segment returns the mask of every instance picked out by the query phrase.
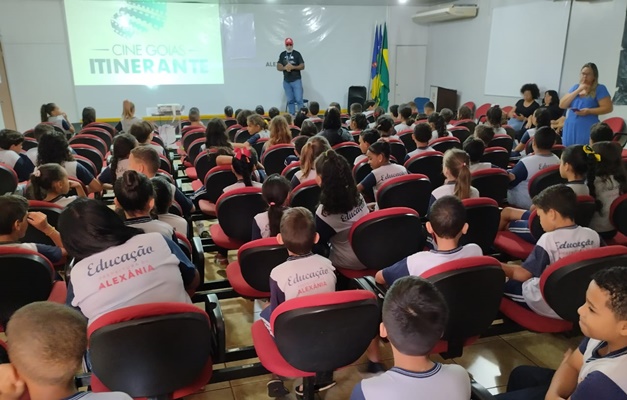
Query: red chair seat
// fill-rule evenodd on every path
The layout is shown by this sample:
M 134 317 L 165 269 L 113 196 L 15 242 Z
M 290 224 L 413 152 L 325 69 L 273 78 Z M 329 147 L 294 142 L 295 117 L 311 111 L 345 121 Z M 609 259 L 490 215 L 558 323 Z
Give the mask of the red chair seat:
M 573 324 L 568 321 L 541 316 L 530 310 L 515 303 L 514 301 L 505 298 L 501 300 L 500 311 L 513 321 L 529 330 L 544 333 L 556 333 L 569 331 L 573 329 Z
M 605 241 L 609 245 L 618 245 L 627 246 L 627 236 L 619 232 L 611 239 Z
M 505 231 L 499 231 L 495 239 L 494 245 L 498 250 L 503 252 L 518 259 L 525 260 L 533 250 L 534 245 L 525 241 L 513 232 Z
M 65 304 L 67 297 L 67 287 L 65 282 L 61 281 L 57 281 L 53 283 L 52 289 L 48 298 L 48 301 L 54 302 L 56 303 Z
M 197 179 L 191 182 L 191 186 L 194 191 L 196 191 L 202 188 L 203 185 L 201 181 Z
M 307 372 L 296 369 L 286 362 L 279 352 L 274 339 L 270 334 L 263 321 L 258 319 L 252 326 L 251 331 L 257 354 L 263 366 L 270 371 L 281 376 L 288 377 L 309 377 L 316 375 L 313 373 Z
M 443 353 L 448 352 L 448 347 L 449 342 L 444 340 L 440 340 L 436 345 L 430 352 L 430 354 L 439 354 Z M 472 344 L 479 339 L 479 336 L 473 336 L 475 337 L 468 338 L 465 340 L 463 345 L 464 347 Z
M 258 291 L 251 287 L 245 280 L 242 275 L 240 265 L 238 261 L 233 262 L 229 263 L 226 269 L 226 273 L 227 279 L 232 287 L 237 293 L 243 297 L 248 298 L 259 298 L 270 297 L 270 293 Z
M 210 228 L 210 233 L 213 240 L 216 245 L 223 248 L 230 249 L 237 249 L 242 246 L 245 242 L 240 242 L 232 239 L 226 235 L 222 229 L 219 224 L 213 224 Z
M 337 271 L 345 277 L 349 279 L 362 278 L 366 276 L 370 276 L 374 277 L 376 274 L 377 270 L 373 269 L 366 269 L 358 270 L 336 267 Z
M 198 179 L 197 172 L 195 168 L 190 166 L 191 167 L 186 168 L 185 171 L 186 176 L 193 180 L 197 180 Z

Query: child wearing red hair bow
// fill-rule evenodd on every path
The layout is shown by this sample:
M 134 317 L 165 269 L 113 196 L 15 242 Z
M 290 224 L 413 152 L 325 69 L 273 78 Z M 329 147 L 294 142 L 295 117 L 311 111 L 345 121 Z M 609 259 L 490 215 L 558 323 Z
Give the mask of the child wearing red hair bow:
M 256 168 L 257 162 L 257 156 L 254 149 L 244 148 L 236 148 L 234 151 L 234 155 L 232 159 L 231 167 L 232 171 L 237 178 L 237 182 L 224 188 L 223 191 L 225 193 L 231 190 L 243 187 L 262 187 L 262 183 L 252 180 L 252 175 Z

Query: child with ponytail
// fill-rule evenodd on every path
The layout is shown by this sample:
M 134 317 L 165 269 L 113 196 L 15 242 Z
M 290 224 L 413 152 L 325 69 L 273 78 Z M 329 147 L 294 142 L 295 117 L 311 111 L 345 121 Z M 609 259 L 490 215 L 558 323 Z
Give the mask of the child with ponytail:
M 453 148 L 446 151 L 443 160 L 443 174 L 446 179 L 444 185 L 437 188 L 432 191 L 429 207 L 429 210 L 433 203 L 439 198 L 448 195 L 453 195 L 461 200 L 479 197 L 479 193 L 477 189 L 471 186 L 470 158 L 467 153 L 462 150 Z
M 55 125 L 60 127 L 64 130 L 73 133 L 75 132 L 74 127 L 68 122 L 68 118 L 66 113 L 61 110 L 55 103 L 48 103 L 41 106 L 40 111 L 41 122 L 49 122 Z
M 315 161 L 319 155 L 332 148 L 326 138 L 322 136 L 315 136 L 308 139 L 301 151 L 300 164 L 300 170 L 295 173 L 291 181 L 291 188 L 293 189 L 301 183 L 310 180 L 316 179 Z
M 118 176 L 121 176 L 125 171 L 129 169 L 129 158 L 131 151 L 139 145 L 135 137 L 129 134 L 125 133 L 123 134 L 118 134 L 113 141 L 113 150 L 110 165 L 103 170 L 98 177 L 98 179 L 103 185 L 104 189 L 111 189 Z
M 435 112 L 429 115 L 427 122 L 431 125 L 432 131 L 432 140 L 439 138 L 452 136 L 450 132 L 447 131 L 446 127 L 446 123 L 443 117 L 439 113 Z
M 69 180 L 67 172 L 60 164 L 48 163 L 40 166 L 35 169 L 31 175 L 29 183 L 26 189 L 26 197 L 30 200 L 35 200 L 44 201 L 57 204 L 64 208 L 79 197 L 86 197 L 86 194 L 80 182 Z M 70 189 L 75 189 L 79 196 L 66 196 Z
M 243 187 L 262 187 L 261 183 L 252 180 L 252 175 L 256 167 L 257 161 L 257 156 L 254 149 L 242 148 L 235 148 L 231 166 L 232 171 L 237 178 L 237 182 L 224 188 L 223 192 L 225 193 L 231 190 Z
M 263 199 L 268 203 L 268 210 L 255 216 L 252 228 L 252 240 L 276 236 L 280 231 L 280 225 L 283 214 L 287 208 L 285 204 L 287 201 L 290 191 L 290 184 L 285 177 L 278 174 L 271 174 L 264 182 L 262 188 L 262 193 Z
M 617 232 L 614 228 L 609 218 L 611 205 L 614 200 L 627 192 L 627 175 L 624 164 L 621 157 L 622 150 L 618 144 L 614 142 L 597 142 L 592 147 L 584 145 L 584 152 L 594 158 L 596 162 L 589 168 L 587 176 L 587 184 L 589 189 L 590 195 L 596 199 L 597 209 L 593 216 L 590 227 L 599 233 L 600 236 L 605 240 L 613 238 Z

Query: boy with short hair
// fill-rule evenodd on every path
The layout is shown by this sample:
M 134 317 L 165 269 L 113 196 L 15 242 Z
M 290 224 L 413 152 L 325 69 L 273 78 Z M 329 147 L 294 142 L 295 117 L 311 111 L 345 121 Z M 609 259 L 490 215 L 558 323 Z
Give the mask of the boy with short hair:
M 78 392 L 74 382 L 74 376 L 79 369 L 87 346 L 87 321 L 80 313 L 67 306 L 51 302 L 34 302 L 21 308 L 14 313 L 7 326 L 8 352 L 11 363 L 0 365 L 0 400 L 18 400 L 27 392 L 31 400 L 46 400 L 50 399 L 83 400 L 97 399 L 108 400 L 131 400 L 130 396 L 121 392 L 100 393 Z
M 593 145 L 595 143 L 603 141 L 612 141 L 614 136 L 614 132 L 612 130 L 609 125 L 603 122 L 598 122 L 591 126 L 589 145 Z
M 543 298 L 540 288 L 540 276 L 549 265 L 567 256 L 581 251 L 601 247 L 601 240 L 599 234 L 592 229 L 576 225 L 574 221 L 577 207 L 577 197 L 573 190 L 564 184 L 551 186 L 533 198 L 533 204 L 536 208 L 540 223 L 545 233 L 538 240 L 533 250 L 521 266 L 502 264 L 503 270 L 509 279 L 505 285 L 505 296 L 540 315 L 558 319 L 560 318 L 548 305 Z
M 435 112 L 435 107 L 433 102 L 429 101 L 424 105 L 424 113 L 427 117 L 431 115 L 431 114 Z
M 47 258 L 51 263 L 55 264 L 61 261 L 66 254 L 58 231 L 48 223 L 46 215 L 40 212 L 28 212 L 28 201 L 22 196 L 8 194 L 0 196 L 0 246 L 5 247 L 14 247 L 32 250 L 41 254 Z M 33 243 L 21 243 L 20 241 L 25 235 L 29 224 L 42 232 L 51 239 L 55 246 Z
M 277 241 L 287 248 L 289 256 L 287 261 L 273 268 L 270 275 L 270 304 L 259 315 L 272 335 L 270 321 L 272 312 L 283 302 L 292 299 L 315 294 L 334 292 L 336 283 L 335 269 L 332 265 L 330 260 L 312 252 L 313 246 L 319 239 L 313 215 L 309 210 L 303 207 L 296 207 L 285 210 L 281 219 L 280 232 L 277 236 Z M 274 375 L 272 380 L 267 383 L 269 397 L 281 397 L 289 393 L 278 376 Z M 317 386 L 318 390 L 325 390 L 335 385 L 330 375 L 324 383 L 318 382 Z M 303 394 L 299 392 L 303 387 L 296 389 L 297 394 Z
M 319 115 L 320 110 L 320 106 L 318 102 L 314 101 L 311 101 L 309 104 L 309 111 L 308 115 L 309 119 L 315 118 L 319 118 L 318 113 Z
M 363 160 L 367 160 L 366 152 L 371 145 L 378 141 L 381 137 L 380 133 L 375 129 L 365 129 L 360 132 L 359 139 L 359 146 L 363 154 L 359 156 L 354 160 L 354 165 L 359 164 Z
M 364 111 L 363 112 L 366 117 L 367 117 L 373 114 L 375 109 L 376 103 L 374 100 L 370 99 L 368 100 L 366 100 L 363 107 Z
M 158 153 L 154 148 L 147 146 L 138 146 L 131 150 L 129 157 L 129 169 L 136 171 L 145 175 L 150 179 L 154 179 L 160 166 L 160 158 Z M 194 211 L 194 206 L 191 200 L 177 187 L 170 183 L 172 188 L 173 198 L 181 207 L 184 216 L 187 217 Z
M 358 103 L 354 103 L 350 105 L 350 116 L 352 116 L 362 112 L 362 104 Z
M 22 133 L 8 129 L 2 129 L 0 132 L 0 163 L 7 165 L 14 170 L 17 175 L 19 183 L 20 182 L 28 180 L 34 169 L 34 165 L 31 161 L 25 154 L 21 154 L 24 137 Z
M 497 395 L 498 400 L 537 400 L 570 399 L 574 400 L 591 399 L 602 399 L 623 400 L 627 399 L 627 323 L 627 266 L 617 266 L 601 269 L 594 274 L 586 293 L 586 302 L 578 310 L 580 318 L 579 326 L 585 337 L 577 349 L 573 351 L 567 351 L 561 364 L 556 371 L 538 367 L 522 366 L 515 369 L 510 376 L 507 393 Z
M 400 278 L 410 275 L 419 276 L 429 270 L 449 261 L 483 255 L 482 250 L 477 244 L 471 243 L 459 247 L 459 238 L 469 230 L 466 221 L 466 210 L 461 200 L 454 196 L 443 196 L 434 202 L 429 213 L 429 220 L 426 224 L 426 228 L 430 235 L 434 235 L 438 250 L 422 251 L 409 256 L 391 266 L 377 272 L 375 278 L 376 283 L 390 285 Z
M 422 122 L 415 125 L 413 129 L 412 138 L 416 145 L 416 149 L 408 153 L 405 158 L 405 162 L 412 157 L 424 152 L 434 150 L 429 146 L 429 142 L 432 137 L 432 128 L 428 123 Z
M 555 143 L 556 135 L 554 130 L 548 127 L 541 127 L 534 135 L 533 145 L 534 154 L 522 158 L 512 169 L 508 171 L 511 182 L 507 197 L 508 203 L 513 206 L 524 209 L 529 209 L 532 204 L 528 189 L 529 180 L 537 173 L 542 170 L 551 166 L 560 164 L 560 159 L 550 151 Z
M 471 140 L 466 141 L 463 148 L 469 156 L 469 158 L 471 163 L 469 167 L 471 173 L 485 169 L 493 168 L 492 164 L 488 162 L 481 162 L 480 160 L 484 153 L 485 145 L 483 141 L 477 138 L 472 138 L 471 136 Z
M 382 374 L 362 381 L 355 386 L 349 400 L 412 399 L 418 397 L 431 400 L 466 400 L 470 398 L 470 379 L 465 369 L 457 364 L 443 364 L 431 361 L 429 357 L 430 352 L 443 335 L 448 317 L 448 309 L 444 298 L 433 284 L 419 277 L 409 276 L 397 280 L 387 292 L 382 306 L 382 322 L 380 326 L 380 336 L 389 338 L 394 358 L 394 367 Z
M 280 115 L 280 112 L 278 108 L 276 107 L 271 107 L 268 111 L 268 115 L 270 118 L 271 119 L 275 117 L 276 116 Z
M 300 160 L 300 156 L 302 149 L 307 142 L 310 137 L 299 135 L 293 140 L 294 150 L 294 155 L 287 156 L 284 162 L 284 164 L 287 166 L 293 162 L 296 162 Z
M 489 147 L 490 142 L 491 142 L 495 135 L 494 129 L 490 126 L 482 124 L 478 124 L 473 133 L 464 143 L 465 144 L 471 140 L 471 138 L 474 138 L 482 140 L 485 146 L 485 147 Z

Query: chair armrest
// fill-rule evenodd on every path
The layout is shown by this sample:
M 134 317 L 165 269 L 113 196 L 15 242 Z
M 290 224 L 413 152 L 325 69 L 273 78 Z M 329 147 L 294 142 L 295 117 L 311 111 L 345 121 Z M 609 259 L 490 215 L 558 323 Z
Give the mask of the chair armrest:
M 473 379 L 471 379 L 471 400 L 496 400 L 495 396 L 493 395 L 485 388 Z
M 191 241 L 192 249 L 192 261 L 198 271 L 201 284 L 205 282 L 205 261 L 203 245 L 200 237 L 194 236 Z
M 213 352 L 213 364 L 224 363 L 226 351 L 225 326 L 225 323 L 220 304 L 216 294 L 211 293 L 204 296 L 205 309 L 210 319 L 213 332 L 212 342 Z

